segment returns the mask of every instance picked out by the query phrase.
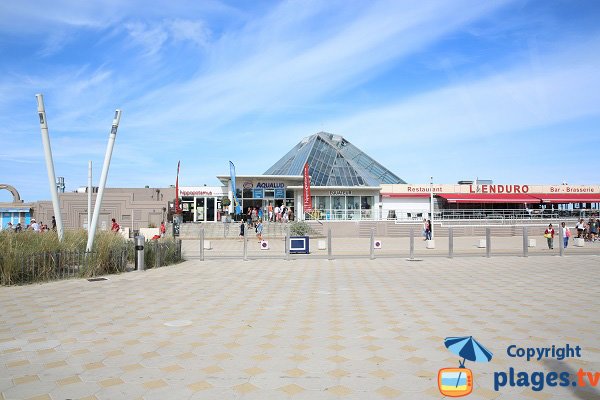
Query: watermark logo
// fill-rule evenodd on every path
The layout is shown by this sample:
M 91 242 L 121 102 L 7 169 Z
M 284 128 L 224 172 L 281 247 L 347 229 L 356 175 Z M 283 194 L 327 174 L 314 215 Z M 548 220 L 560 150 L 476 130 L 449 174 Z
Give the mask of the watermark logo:
M 471 336 L 466 337 L 449 337 L 444 340 L 444 344 L 448 350 L 462 358 L 458 368 L 443 368 L 438 371 L 438 389 L 442 395 L 450 397 L 460 397 L 469 395 L 473 390 L 474 380 L 472 371 L 464 366 L 467 360 L 475 362 L 489 362 L 492 358 L 493 354 Z
M 450 397 L 460 397 L 465 396 L 471 393 L 473 389 L 473 381 L 472 370 L 465 368 L 444 368 L 439 370 L 438 375 L 438 387 L 442 395 Z

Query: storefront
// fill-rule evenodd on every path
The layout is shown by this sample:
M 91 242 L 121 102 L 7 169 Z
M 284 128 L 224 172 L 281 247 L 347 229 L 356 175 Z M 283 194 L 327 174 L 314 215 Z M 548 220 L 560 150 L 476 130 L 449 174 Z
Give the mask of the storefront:
M 532 216 L 548 214 L 559 216 L 567 216 L 598 212 L 600 208 L 600 185 L 568 185 L 488 184 L 466 183 L 464 184 L 406 184 L 382 185 L 382 218 L 405 219 L 419 219 L 429 215 L 431 191 L 434 195 L 434 210 L 441 215 L 470 218 L 516 216 Z
M 238 175 L 236 178 L 236 196 L 242 208 L 242 214 L 246 215 L 249 208 L 260 210 L 266 215 L 270 204 L 273 208 L 283 206 L 297 214 L 297 205 L 300 201 L 302 193 L 295 190 L 302 181 L 302 177 L 296 176 L 274 176 L 260 175 L 256 176 Z M 230 176 L 217 176 L 227 189 L 231 187 Z M 234 214 L 234 196 L 230 189 L 227 195 L 231 201 L 229 212 Z
M 356 221 L 361 220 L 372 220 L 377 218 L 377 213 L 379 202 L 379 188 L 359 188 L 355 187 L 345 188 L 333 188 L 313 187 L 311 190 L 312 205 L 313 211 L 305 215 L 305 219 L 325 220 L 329 221 L 350 220 Z
M 295 219 L 310 219 L 336 221 L 341 220 L 372 220 L 378 218 L 378 211 L 381 205 L 379 195 L 380 187 L 353 186 L 349 187 L 339 186 L 310 186 L 313 212 L 308 213 L 304 212 L 302 199 L 303 195 L 303 176 L 267 175 L 250 176 L 246 175 L 237 175 L 236 180 L 236 192 L 238 200 L 242 206 L 243 214 L 247 214 L 249 208 L 262 209 L 264 214 L 270 204 L 274 208 L 283 206 L 293 211 Z M 230 176 L 218 176 L 219 180 L 228 188 L 230 184 Z M 230 197 L 232 201 L 230 212 L 234 213 L 233 200 L 233 195 L 230 190 Z
M 179 196 L 181 200 L 181 208 L 183 212 L 183 222 L 215 222 L 221 220 L 221 212 L 222 208 L 221 204 L 223 197 L 227 197 L 227 193 L 226 188 L 222 187 L 179 187 Z
M 0 206 L 0 213 L 1 221 L 0 230 L 6 229 L 10 222 L 13 226 L 13 227 L 17 225 L 17 223 L 21 223 L 24 228 L 30 224 L 31 216 L 31 208 L 21 208 L 13 207 L 1 208 Z

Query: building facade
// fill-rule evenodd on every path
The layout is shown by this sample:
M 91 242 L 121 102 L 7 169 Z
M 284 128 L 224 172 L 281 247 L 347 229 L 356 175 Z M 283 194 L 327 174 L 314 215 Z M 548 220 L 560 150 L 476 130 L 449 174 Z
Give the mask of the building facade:
M 197 186 L 179 187 L 178 197 L 184 223 L 220 223 L 226 215 L 242 220 L 250 208 L 260 210 L 265 216 L 269 207 L 285 207 L 293 212 L 294 218 L 325 221 L 400 220 L 412 220 L 431 217 L 431 210 L 443 217 L 470 218 L 482 218 L 512 216 L 533 216 L 545 213 L 597 213 L 600 208 L 600 185 L 541 185 L 522 183 L 495 184 L 491 181 L 461 181 L 456 184 L 408 184 L 341 136 L 320 132 L 303 139 L 263 174 L 253 175 L 236 175 L 234 188 L 231 175 L 216 176 L 222 186 Z M 147 188 L 106 188 L 99 221 L 99 229 L 110 229 L 110 219 L 115 218 L 121 226 L 132 230 L 159 226 L 162 221 L 171 221 L 175 210 L 175 188 Z M 5 228 L 8 223 L 28 225 L 32 217 L 48 224 L 54 213 L 51 201 L 23 203 L 14 187 L 4 184 L 0 188 L 8 190 L 13 194 L 13 202 L 0 204 L 1 228 Z M 73 193 L 59 193 L 59 197 L 63 226 L 68 229 L 87 228 L 88 208 L 86 188 Z M 309 172 L 312 210 L 308 213 L 303 207 L 303 170 L 307 163 Z M 242 213 L 235 216 L 236 200 L 241 207 Z M 92 193 L 92 205 L 96 200 L 96 193 Z

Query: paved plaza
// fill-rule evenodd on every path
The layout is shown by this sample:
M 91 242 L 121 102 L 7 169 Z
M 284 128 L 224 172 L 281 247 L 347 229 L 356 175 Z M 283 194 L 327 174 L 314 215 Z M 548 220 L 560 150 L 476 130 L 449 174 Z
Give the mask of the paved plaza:
M 410 262 L 403 258 L 354 259 L 236 260 L 194 260 L 159 269 L 108 276 L 108 280 L 92 282 L 80 279 L 17 287 L 0 287 L 0 399 L 339 399 L 443 399 L 437 388 L 438 369 L 459 366 L 459 358 L 444 347 L 445 336 L 473 336 L 495 355 L 490 363 L 465 362 L 473 372 L 474 390 L 469 399 L 598 399 L 600 388 L 547 386 L 538 392 L 524 386 L 494 388 L 494 372 L 555 372 L 600 371 L 599 255 L 555 256 L 528 257 L 468 257 L 449 259 L 438 256 Z M 580 345 L 581 357 L 532 361 L 507 356 L 507 347 L 560 347 Z

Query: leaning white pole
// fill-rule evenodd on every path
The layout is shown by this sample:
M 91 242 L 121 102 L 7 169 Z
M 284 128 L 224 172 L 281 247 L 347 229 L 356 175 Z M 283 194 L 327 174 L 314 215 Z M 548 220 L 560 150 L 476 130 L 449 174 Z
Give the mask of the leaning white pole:
M 47 124 L 45 109 L 42 94 L 36 94 L 38 113 L 40 122 L 42 138 L 45 156 L 46 165 L 51 194 L 59 241 L 62 241 L 63 237 L 63 228 L 57 189 L 55 173 Z
M 92 193 L 93 189 L 92 182 L 92 162 L 90 159 L 88 162 L 88 197 L 87 218 L 87 225 L 88 233 L 90 228 L 91 223 L 92 211 L 91 209 L 92 205 Z
M 111 158 L 117 131 L 121 115 L 121 110 L 116 109 L 113 121 L 106 152 L 102 171 L 97 195 L 91 225 L 88 231 L 88 239 L 86 249 L 87 253 L 92 250 L 95 233 L 102 203 L 103 194 L 107 178 Z

